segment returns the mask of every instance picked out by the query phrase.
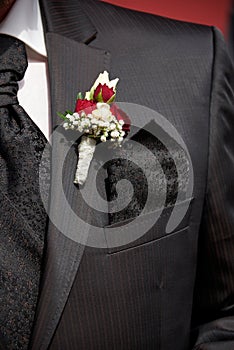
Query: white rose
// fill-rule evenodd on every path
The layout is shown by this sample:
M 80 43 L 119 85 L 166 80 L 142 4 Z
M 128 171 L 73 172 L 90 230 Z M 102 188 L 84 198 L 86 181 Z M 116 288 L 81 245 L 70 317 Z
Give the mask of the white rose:
M 97 119 L 101 119 L 102 115 L 100 110 L 98 109 L 96 109 L 92 111 L 92 115 Z
M 98 102 L 97 105 L 97 109 L 107 109 L 109 112 L 110 108 L 110 105 L 106 103 L 100 102 Z

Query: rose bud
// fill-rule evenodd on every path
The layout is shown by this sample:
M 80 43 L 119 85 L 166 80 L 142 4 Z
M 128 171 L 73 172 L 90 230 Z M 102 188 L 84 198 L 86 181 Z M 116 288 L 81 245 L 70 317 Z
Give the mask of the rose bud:
M 105 84 L 103 85 L 100 83 L 95 90 L 94 93 L 93 97 L 95 101 L 100 102 L 109 103 L 114 100 L 115 94 L 114 89 L 109 87 Z

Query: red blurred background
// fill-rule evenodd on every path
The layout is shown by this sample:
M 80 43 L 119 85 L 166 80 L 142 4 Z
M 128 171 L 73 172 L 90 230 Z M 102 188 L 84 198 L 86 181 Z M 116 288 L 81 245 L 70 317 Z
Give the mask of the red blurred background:
M 142 11 L 156 14 L 168 17 L 191 22 L 213 25 L 217 26 L 223 33 L 227 37 L 229 33 L 230 18 L 231 12 L 231 6 L 232 0 L 103 0 L 116 5 Z

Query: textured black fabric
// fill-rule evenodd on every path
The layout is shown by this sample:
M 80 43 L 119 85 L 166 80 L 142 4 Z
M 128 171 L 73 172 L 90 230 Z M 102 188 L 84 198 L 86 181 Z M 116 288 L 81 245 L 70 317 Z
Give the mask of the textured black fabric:
M 109 224 L 113 224 L 136 217 L 140 215 L 145 206 L 148 195 L 148 181 L 151 185 L 151 191 L 153 194 L 153 200 L 147 206 L 147 212 L 151 212 L 164 207 L 173 206 L 176 202 L 180 185 L 180 201 L 185 200 L 187 191 L 189 174 L 189 162 L 185 151 L 172 139 L 170 139 L 170 147 L 173 151 L 172 155 L 162 142 L 158 138 L 153 136 L 157 134 L 156 129 L 160 128 L 153 121 L 144 128 L 152 131 L 152 134 L 145 130 L 140 130 L 130 139 L 136 142 L 134 148 L 129 149 L 127 141 L 121 148 L 116 150 L 113 154 L 113 160 L 106 164 L 108 177 L 107 186 L 107 191 L 109 203 Z M 130 203 L 121 211 L 115 201 L 118 196 L 116 185 L 122 178 L 130 181 L 133 187 L 133 195 Z M 135 152 L 140 153 L 143 163 L 143 169 L 148 169 L 145 175 L 143 170 L 133 162 L 126 159 L 132 156 L 133 160 Z M 147 156 L 149 149 L 155 157 L 155 162 L 150 162 Z M 165 197 L 163 182 L 166 181 L 166 195 Z M 128 196 L 127 185 L 122 190 Z M 147 151 L 143 151 L 142 144 Z M 178 161 L 176 166 L 174 158 Z
M 16 39 L 1 34 L 0 39 L 0 151 L 0 194 L 1 198 L 0 215 L 0 238 L 1 242 L 0 249 L 0 329 L 2 348 L 7 349 L 27 349 L 32 327 L 38 294 L 41 265 L 41 261 L 43 253 L 46 216 L 40 197 L 38 178 L 38 168 L 41 154 L 47 141 L 23 109 L 18 103 L 17 97 L 18 85 L 17 81 L 23 78 L 27 65 L 27 59 L 24 44 Z

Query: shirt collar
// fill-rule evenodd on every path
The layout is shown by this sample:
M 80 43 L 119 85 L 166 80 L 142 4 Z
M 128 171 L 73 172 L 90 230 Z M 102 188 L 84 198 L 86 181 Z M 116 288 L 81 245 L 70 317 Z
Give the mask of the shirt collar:
M 47 57 L 46 45 L 45 44 L 44 34 L 41 16 L 40 8 L 38 0 L 17 0 L 11 9 L 9 13 L 5 19 L 0 23 L 0 33 L 10 35 L 16 37 L 22 41 L 32 49 L 42 56 Z

